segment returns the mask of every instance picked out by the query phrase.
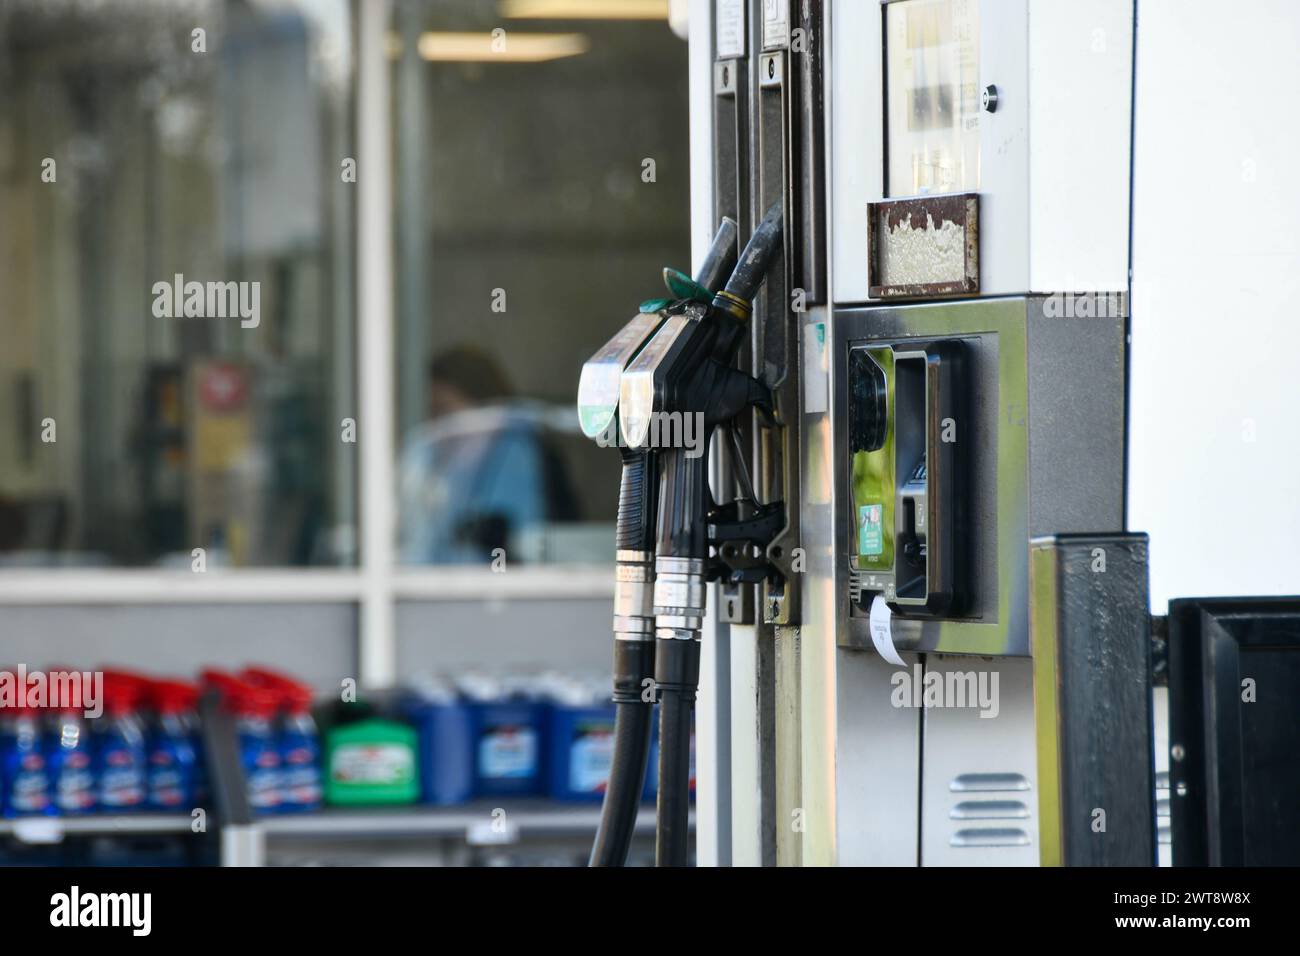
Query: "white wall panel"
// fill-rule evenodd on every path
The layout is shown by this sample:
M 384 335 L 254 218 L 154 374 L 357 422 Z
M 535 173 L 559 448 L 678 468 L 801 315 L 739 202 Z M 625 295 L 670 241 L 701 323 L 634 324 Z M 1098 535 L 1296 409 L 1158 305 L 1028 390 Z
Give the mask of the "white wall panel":
M 1300 113 L 1293 102 L 1300 85 L 1300 5 L 1288 0 L 1245 0 L 1229 5 L 1209 0 L 1141 0 L 1139 7 L 1135 152 L 1129 502 L 1129 528 L 1150 533 L 1152 612 L 1164 613 L 1168 599 L 1179 596 L 1298 593 L 1300 589 L 1300 182 L 1294 171 L 1300 148 Z

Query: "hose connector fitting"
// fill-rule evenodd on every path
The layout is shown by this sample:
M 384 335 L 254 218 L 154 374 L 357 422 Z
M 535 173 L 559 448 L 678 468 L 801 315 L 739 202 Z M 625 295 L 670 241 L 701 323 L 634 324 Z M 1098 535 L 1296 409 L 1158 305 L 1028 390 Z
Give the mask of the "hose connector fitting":
M 654 613 L 659 638 L 668 638 L 676 635 L 661 632 L 691 632 L 690 636 L 697 640 L 705 615 L 707 599 L 705 576 L 705 563 L 702 559 L 661 556 L 656 561 L 654 592 Z

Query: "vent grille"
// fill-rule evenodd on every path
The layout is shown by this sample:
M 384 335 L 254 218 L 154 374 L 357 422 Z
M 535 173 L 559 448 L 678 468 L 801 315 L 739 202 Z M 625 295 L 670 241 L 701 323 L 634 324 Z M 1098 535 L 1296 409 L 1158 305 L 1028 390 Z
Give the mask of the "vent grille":
M 1030 789 L 1027 778 L 1017 773 L 965 773 L 954 778 L 949 789 L 953 792 L 981 792 L 1026 791 Z
M 961 848 L 980 847 L 1017 847 L 1030 845 L 1029 835 L 1025 830 L 1017 828 L 964 828 L 955 832 L 950 841 L 950 845 Z
M 950 812 L 950 818 L 956 820 L 1001 819 L 1029 819 L 1029 809 L 1024 802 L 1016 800 L 968 800 L 956 804 Z
M 1032 843 L 1028 828 L 1012 825 L 1011 821 L 1030 820 L 1030 803 L 1024 796 L 1031 788 L 1025 775 L 1014 773 L 965 773 L 952 778 L 948 790 L 956 794 L 971 795 L 959 800 L 949 811 L 950 820 L 961 821 L 949 840 L 950 846 L 958 848 L 1021 847 Z M 990 821 L 982 826 L 975 821 Z

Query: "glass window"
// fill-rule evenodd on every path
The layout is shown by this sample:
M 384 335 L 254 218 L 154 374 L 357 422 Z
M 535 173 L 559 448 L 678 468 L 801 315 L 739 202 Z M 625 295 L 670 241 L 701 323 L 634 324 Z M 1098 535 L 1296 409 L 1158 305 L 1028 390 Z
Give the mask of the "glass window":
M 333 565 L 353 562 L 355 515 L 354 449 L 344 431 L 353 409 L 353 194 L 347 175 L 353 72 L 348 0 L 105 4 L 96 0 L 8 0 L 0 10 L 0 283 L 5 292 L 0 348 L 0 565 L 184 565 L 201 546 L 208 565 Z
M 402 563 L 487 563 L 498 547 L 517 562 L 586 562 L 612 560 L 620 456 L 581 437 L 574 404 L 580 365 L 633 315 L 639 300 L 660 295 L 662 267 L 689 268 L 689 175 L 686 44 L 668 29 L 666 1 L 657 19 L 621 19 L 616 4 L 587 4 L 587 19 L 542 19 L 522 15 L 538 5 L 447 0 L 395 5 L 389 47 L 392 56 L 399 450 L 399 552 Z
M 979 0 L 905 0 L 886 7 L 888 192 L 891 197 L 976 190 L 979 186 L 979 117 L 981 108 L 979 82 Z

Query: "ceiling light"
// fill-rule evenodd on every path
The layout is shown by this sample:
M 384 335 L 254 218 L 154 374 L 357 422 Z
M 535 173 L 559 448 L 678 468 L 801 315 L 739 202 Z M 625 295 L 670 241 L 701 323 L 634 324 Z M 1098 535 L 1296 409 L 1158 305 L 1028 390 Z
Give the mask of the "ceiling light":
M 667 20 L 669 12 L 670 0 L 501 0 L 499 9 L 504 17 L 518 19 L 580 19 L 623 20 Z
M 433 62 L 540 62 L 584 54 L 591 46 L 586 35 L 570 33 L 523 33 L 503 30 L 495 33 L 457 32 L 426 32 L 419 35 L 417 50 L 422 59 Z

